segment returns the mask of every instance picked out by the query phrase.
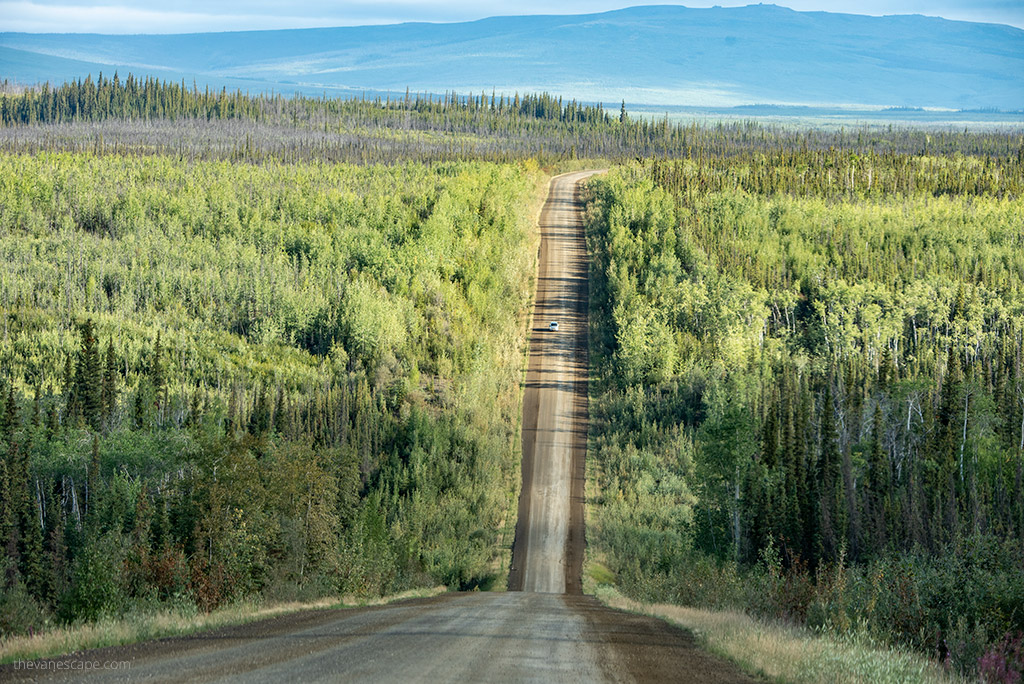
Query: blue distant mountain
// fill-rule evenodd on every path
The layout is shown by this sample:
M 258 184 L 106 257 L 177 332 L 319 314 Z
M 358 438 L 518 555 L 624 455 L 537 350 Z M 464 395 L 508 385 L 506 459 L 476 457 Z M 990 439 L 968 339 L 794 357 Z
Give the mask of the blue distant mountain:
M 370 90 L 432 92 L 547 92 L 589 101 L 705 106 L 732 106 L 750 104 L 853 105 L 857 106 L 1024 109 L 1024 30 L 1002 25 L 961 22 L 914 15 L 878 17 L 820 12 L 798 12 L 771 4 L 734 8 L 691 9 L 679 6 L 646 6 L 590 15 L 496 17 L 473 22 L 442 24 L 412 23 L 384 26 L 170 35 L 29 34 L 0 33 L 0 77 L 27 83 L 45 80 L 56 82 L 114 70 L 252 90 L 326 92 Z

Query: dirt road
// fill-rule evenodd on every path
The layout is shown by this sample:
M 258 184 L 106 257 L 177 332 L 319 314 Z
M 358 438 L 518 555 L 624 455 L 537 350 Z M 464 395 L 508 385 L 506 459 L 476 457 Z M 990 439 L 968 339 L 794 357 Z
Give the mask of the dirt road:
M 0 681 L 177 682 L 234 682 L 255 684 L 285 682 L 541 682 L 554 684 L 584 682 L 753 682 L 695 646 L 692 636 L 655 619 L 606 609 L 590 597 L 519 592 L 449 594 L 373 608 L 313 611 L 200 634 L 89 652 L 71 657 L 33 662 L 37 668 L 48 662 L 49 671 L 0 666 Z M 119 669 L 101 669 L 112 662 L 119 664 Z
M 539 258 L 538 281 L 523 406 L 522 448 L 523 452 L 523 483 L 509 583 L 509 590 L 581 594 L 581 574 L 584 545 L 583 512 L 584 471 L 587 431 L 587 347 L 588 263 L 578 201 L 578 183 L 595 172 L 565 174 L 552 179 L 548 198 L 540 217 L 542 240 Z M 557 332 L 548 327 L 552 321 L 559 323 Z
M 524 493 L 521 500 L 510 588 L 524 590 L 504 593 L 455 593 L 372 608 L 310 611 L 195 635 L 107 649 L 33 663 L 34 669 L 0 666 L 0 681 L 293 682 L 676 682 L 683 683 L 754 682 L 732 666 L 699 649 L 691 635 L 659 620 L 605 608 L 592 597 L 579 595 L 583 544 L 583 461 L 586 443 L 586 345 L 587 263 L 574 186 L 585 173 L 554 178 L 542 216 L 543 235 L 537 299 L 524 402 Z M 551 319 L 560 322 L 557 333 L 546 329 Z M 101 669 L 108 663 L 120 663 L 119 669 Z

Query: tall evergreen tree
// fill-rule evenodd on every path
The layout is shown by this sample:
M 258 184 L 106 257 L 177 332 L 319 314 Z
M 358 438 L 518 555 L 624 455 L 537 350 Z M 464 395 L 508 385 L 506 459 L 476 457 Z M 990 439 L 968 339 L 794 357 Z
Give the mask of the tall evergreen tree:
M 34 387 L 33 398 L 33 404 L 31 422 L 33 430 L 39 428 L 42 422 L 41 388 L 37 381 Z
M 86 425 L 96 430 L 100 430 L 103 413 L 103 383 L 100 358 L 92 320 L 88 319 L 80 326 L 81 342 L 75 376 L 75 393 L 81 416 Z
M 0 410 L 0 437 L 6 444 L 10 445 L 13 441 L 15 432 L 18 426 L 17 403 L 14 394 L 13 382 L 8 384 L 7 391 L 4 396 L 4 402 L 2 410 Z
M 959 439 L 959 433 L 964 376 L 957 344 L 951 344 L 948 351 L 946 373 L 943 379 L 939 405 L 935 417 L 935 428 L 931 451 L 933 455 L 931 474 L 926 484 L 931 499 L 930 534 L 933 544 L 951 539 L 957 525 L 956 468 Z M 959 302 L 963 299 L 962 287 L 957 298 Z M 966 305 L 958 303 L 957 307 Z
M 167 389 L 165 372 L 163 360 L 163 351 L 161 341 L 161 333 L 158 331 L 154 347 L 152 360 L 149 375 L 155 395 L 159 421 L 161 410 L 165 402 Z
M 112 338 L 108 342 L 105 358 L 105 365 L 103 375 L 102 402 L 102 415 L 103 423 L 109 428 L 116 409 L 118 392 L 117 383 L 118 368 Z
M 22 457 L 24 462 L 23 471 L 25 492 L 23 496 L 23 508 L 21 512 L 20 529 L 21 547 L 20 551 L 21 569 L 28 591 L 38 600 L 45 600 L 50 592 L 49 566 L 44 549 L 43 534 L 43 523 L 39 498 L 36 495 L 28 468 L 29 449 L 25 448 Z
M 889 460 L 883 444 L 884 421 L 881 404 L 876 402 L 872 424 L 872 437 L 871 450 L 868 465 L 868 480 L 866 490 L 868 525 L 868 537 L 872 551 L 879 553 L 888 546 L 888 534 L 887 523 L 890 498 L 889 490 L 891 479 Z
M 834 561 L 839 557 L 840 543 L 844 536 L 843 521 L 843 508 L 841 459 L 835 422 L 835 408 L 833 403 L 832 378 L 831 373 L 825 384 L 821 406 L 819 459 L 817 473 L 821 486 L 821 491 L 818 500 L 818 516 L 820 527 L 818 543 L 818 559 L 824 561 Z
M 260 389 L 256 396 L 252 412 L 250 414 L 248 424 L 248 432 L 252 435 L 258 437 L 264 435 L 268 430 L 270 426 L 270 409 L 265 385 L 261 385 Z
M 15 512 L 11 492 L 10 472 L 8 466 L 8 459 L 6 455 L 0 457 L 0 555 L 9 555 L 8 551 L 11 546 L 11 541 L 17 539 L 17 530 L 15 522 Z M 0 588 L 10 583 L 11 577 L 1 577 L 0 582 Z M 9 563 L 5 566 L 9 571 L 13 567 L 17 567 L 13 563 Z
M 98 509 L 100 485 L 100 469 L 99 438 L 98 434 L 93 436 L 91 455 L 87 471 L 87 504 L 86 513 L 89 518 L 95 518 L 95 513 Z

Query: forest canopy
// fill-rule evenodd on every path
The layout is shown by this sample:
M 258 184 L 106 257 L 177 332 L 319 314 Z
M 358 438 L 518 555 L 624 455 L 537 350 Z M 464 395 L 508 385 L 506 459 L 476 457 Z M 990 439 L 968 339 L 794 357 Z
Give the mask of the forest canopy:
M 0 354 L 4 400 L 0 510 L 4 543 L 5 605 L 30 608 L 3 610 L 3 632 L 39 627 L 49 614 L 68 620 L 120 613 L 133 605 L 187 599 L 204 608 L 249 595 L 377 594 L 427 584 L 470 587 L 494 582 L 507 558 L 518 477 L 518 381 L 537 236 L 529 214 L 541 189 L 536 166 L 457 163 L 357 167 L 326 163 L 258 165 L 59 153 L 0 156 L 0 296 L 5 314 Z
M 590 186 L 588 239 L 592 255 L 592 362 L 598 375 L 592 413 L 592 467 L 602 495 L 588 537 L 624 587 L 643 598 L 715 607 L 738 607 L 842 632 L 863 624 L 876 639 L 914 645 L 973 674 L 986 650 L 1024 627 L 1024 247 L 1021 160 L 946 156 L 870 156 L 792 151 L 775 155 L 642 163 L 616 169 Z

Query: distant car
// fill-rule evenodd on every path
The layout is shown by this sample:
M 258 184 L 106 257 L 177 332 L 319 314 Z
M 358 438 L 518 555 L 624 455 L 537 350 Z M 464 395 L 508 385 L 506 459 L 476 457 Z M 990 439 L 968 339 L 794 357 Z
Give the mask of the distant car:
M 549 325 L 549 330 L 552 331 L 558 331 L 559 327 L 559 325 L 557 321 L 551 321 Z

